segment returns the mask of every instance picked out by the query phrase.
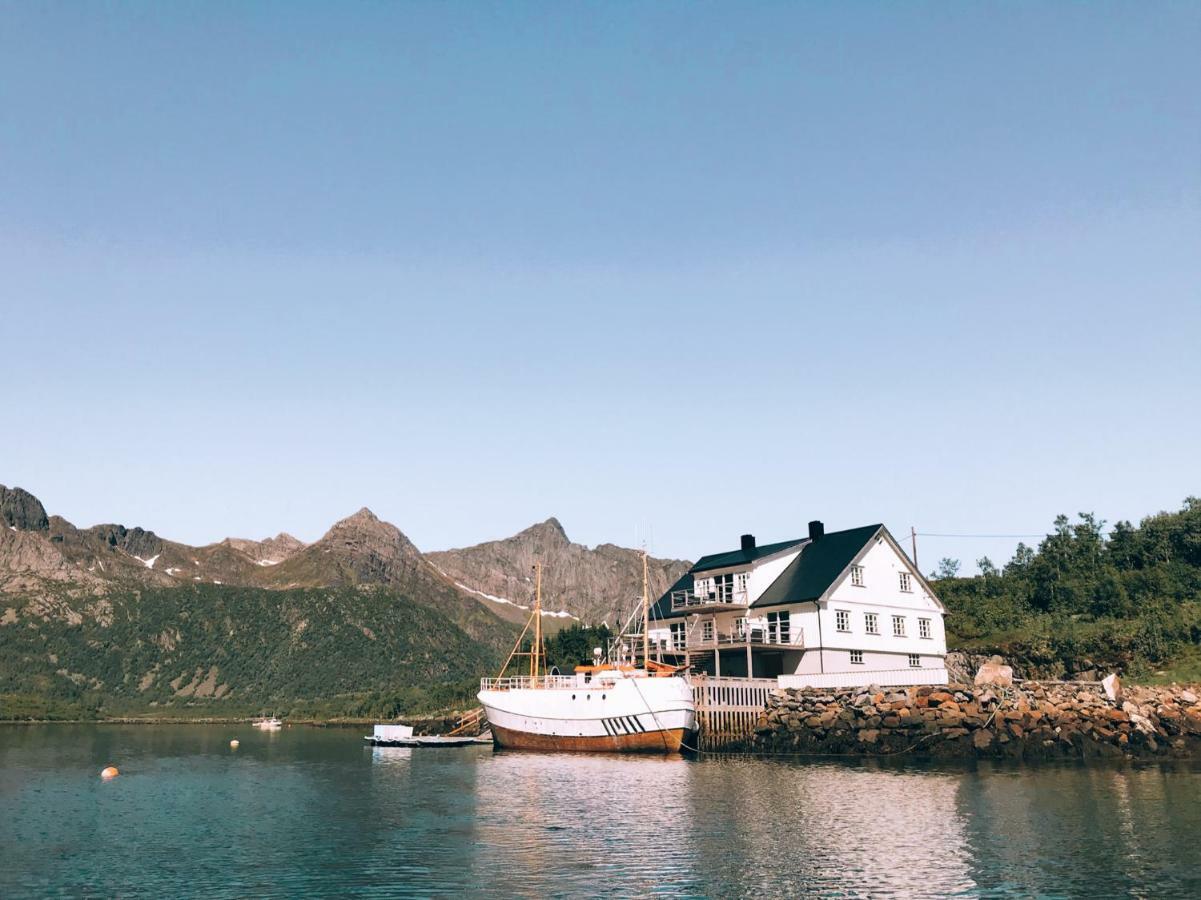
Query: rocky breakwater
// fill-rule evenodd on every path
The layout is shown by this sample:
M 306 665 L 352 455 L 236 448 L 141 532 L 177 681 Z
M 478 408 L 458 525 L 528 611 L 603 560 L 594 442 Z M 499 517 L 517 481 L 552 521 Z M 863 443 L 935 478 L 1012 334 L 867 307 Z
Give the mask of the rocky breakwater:
M 1006 758 L 1171 757 L 1201 757 L 1201 688 L 1137 687 L 1125 691 L 1096 685 L 1025 682 L 1017 686 L 981 685 L 924 686 L 905 688 L 870 687 L 833 691 L 781 689 L 773 691 L 758 723 L 751 749 L 762 753 L 794 753 Z

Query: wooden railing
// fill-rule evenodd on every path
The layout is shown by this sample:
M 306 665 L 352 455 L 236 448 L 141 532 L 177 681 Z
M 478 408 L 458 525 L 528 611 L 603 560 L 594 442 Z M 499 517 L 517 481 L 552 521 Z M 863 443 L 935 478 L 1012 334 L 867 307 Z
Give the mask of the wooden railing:
M 752 737 L 760 715 L 767 707 L 768 693 L 778 687 L 776 679 L 723 678 L 704 675 L 693 675 L 691 679 L 698 726 L 698 748 L 703 751 L 737 750 L 746 748 Z
M 671 592 L 671 604 L 673 611 L 683 609 L 716 605 L 725 606 L 747 606 L 747 591 L 722 588 L 703 594 L 697 594 L 691 590 L 680 590 Z
M 486 714 L 482 706 L 469 711 L 461 716 L 456 727 L 449 732 L 449 736 L 461 735 L 470 731 L 478 734 L 482 728 L 486 723 Z

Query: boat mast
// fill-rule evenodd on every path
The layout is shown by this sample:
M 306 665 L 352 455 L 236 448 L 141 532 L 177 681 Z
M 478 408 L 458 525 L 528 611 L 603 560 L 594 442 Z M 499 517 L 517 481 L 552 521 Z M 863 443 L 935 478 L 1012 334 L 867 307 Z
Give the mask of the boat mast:
M 649 607 L 648 584 L 648 566 L 647 553 L 645 548 L 642 553 L 643 573 L 643 593 L 642 597 L 643 613 L 643 662 L 644 668 L 649 668 Z
M 541 591 L 542 563 L 535 563 L 536 585 L 533 615 L 535 630 L 531 655 L 531 677 L 536 678 L 539 673 L 539 669 L 542 643 L 541 608 Z

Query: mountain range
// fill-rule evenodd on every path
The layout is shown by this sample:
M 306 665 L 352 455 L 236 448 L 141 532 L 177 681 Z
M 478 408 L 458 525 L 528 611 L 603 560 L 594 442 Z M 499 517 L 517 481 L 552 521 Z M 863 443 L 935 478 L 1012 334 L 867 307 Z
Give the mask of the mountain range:
M 641 594 L 641 554 L 606 543 L 593 549 L 570 542 L 558 521 L 551 518 L 508 539 L 425 555 L 396 527 L 364 508 L 333 525 L 320 539 L 308 545 L 285 532 L 263 540 L 232 538 L 197 547 L 166 539 L 145 528 L 109 523 L 82 528 L 48 512 L 31 492 L 0 485 L 0 696 L 89 697 L 110 708 L 298 701 L 400 689 L 412 683 L 471 679 L 500 663 L 528 614 L 534 561 L 544 565 L 543 599 L 548 625 L 619 620 Z M 689 564 L 683 561 L 650 559 L 651 594 L 658 596 Z

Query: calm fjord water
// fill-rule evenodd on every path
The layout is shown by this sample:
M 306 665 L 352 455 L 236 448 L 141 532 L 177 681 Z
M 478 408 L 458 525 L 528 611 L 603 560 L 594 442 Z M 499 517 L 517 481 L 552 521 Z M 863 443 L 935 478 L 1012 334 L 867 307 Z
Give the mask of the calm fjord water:
M 410 750 L 364 748 L 358 730 L 294 728 L 266 735 L 244 727 L 53 725 L 0 727 L 0 897 L 67 895 L 168 897 L 513 895 L 850 896 L 1201 896 L 1201 769 L 1195 766 L 939 766 L 832 761 L 632 758 L 496 753 L 486 746 L 464 750 Z M 110 762 L 121 767 L 122 776 L 106 784 L 96 776 Z

